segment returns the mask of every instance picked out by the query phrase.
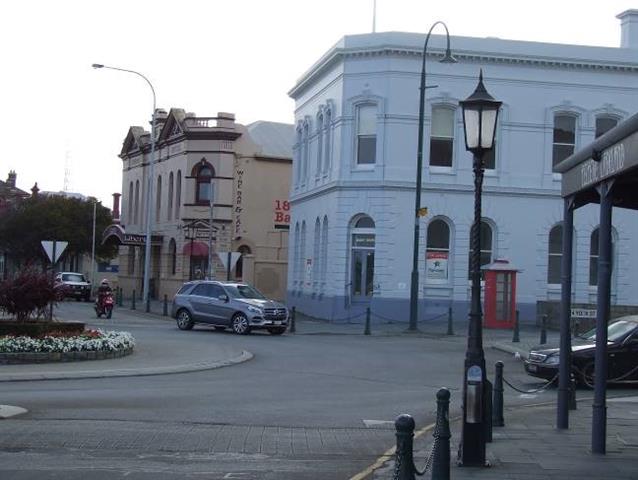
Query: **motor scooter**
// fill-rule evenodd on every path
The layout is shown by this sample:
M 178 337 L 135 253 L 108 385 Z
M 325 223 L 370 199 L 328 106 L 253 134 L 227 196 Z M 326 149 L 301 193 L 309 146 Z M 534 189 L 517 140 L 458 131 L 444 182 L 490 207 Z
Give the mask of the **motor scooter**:
M 95 307 L 96 314 L 99 319 L 103 314 L 108 319 L 112 318 L 112 313 L 114 305 L 114 301 L 112 293 L 105 293 L 101 298 L 96 301 Z

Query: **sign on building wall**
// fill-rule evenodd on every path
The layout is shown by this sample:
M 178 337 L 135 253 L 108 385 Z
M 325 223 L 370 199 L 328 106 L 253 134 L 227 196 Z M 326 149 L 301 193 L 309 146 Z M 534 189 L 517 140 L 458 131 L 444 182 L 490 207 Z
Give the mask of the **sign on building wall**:
M 242 199 L 243 193 L 243 179 L 244 171 L 242 167 L 237 167 L 235 171 L 235 195 L 234 218 L 234 237 L 238 237 L 242 236 L 242 219 L 243 203 Z
M 288 229 L 290 224 L 290 204 L 288 200 L 274 200 L 274 229 Z
M 448 280 L 448 252 L 426 252 L 426 278 L 429 280 L 441 280 L 445 281 Z

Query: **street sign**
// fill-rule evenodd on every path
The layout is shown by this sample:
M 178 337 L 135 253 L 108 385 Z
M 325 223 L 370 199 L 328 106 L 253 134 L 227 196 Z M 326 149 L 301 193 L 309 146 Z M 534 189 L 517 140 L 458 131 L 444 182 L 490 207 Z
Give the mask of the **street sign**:
M 224 267 L 225 271 L 229 271 L 233 269 L 241 255 L 241 252 L 218 252 L 217 253 Z M 229 253 L 230 253 L 230 267 L 228 261 Z
M 41 241 L 42 246 L 46 253 L 49 259 L 53 264 L 57 262 L 61 255 L 68 245 L 68 241 L 58 241 L 54 240 L 52 241 Z

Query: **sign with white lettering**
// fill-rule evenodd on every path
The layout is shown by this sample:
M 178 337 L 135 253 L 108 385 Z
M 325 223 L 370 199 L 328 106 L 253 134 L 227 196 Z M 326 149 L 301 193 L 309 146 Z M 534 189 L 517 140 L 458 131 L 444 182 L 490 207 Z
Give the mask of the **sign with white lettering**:
M 589 188 L 608 178 L 612 177 L 631 168 L 638 166 L 638 131 L 602 151 L 599 162 L 591 158 L 580 163 L 574 166 L 569 170 L 563 173 L 562 182 L 562 196 L 564 197 Z
M 576 308 L 572 308 L 571 311 L 571 317 L 574 318 L 596 318 L 597 316 L 597 310 L 593 309 Z

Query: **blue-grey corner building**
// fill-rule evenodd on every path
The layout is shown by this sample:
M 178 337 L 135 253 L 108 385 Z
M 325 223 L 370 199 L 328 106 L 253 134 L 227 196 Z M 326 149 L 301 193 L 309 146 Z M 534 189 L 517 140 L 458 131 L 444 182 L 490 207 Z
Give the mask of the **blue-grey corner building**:
M 425 106 L 421 205 L 428 213 L 420 218 L 418 261 L 419 322 L 425 322 L 452 307 L 459 318 L 467 312 L 470 295 L 468 265 L 470 229 L 473 217 L 473 180 L 471 155 L 465 148 L 459 103 L 474 90 L 481 68 L 488 92 L 501 102 L 494 152 L 486 156 L 481 233 L 481 265 L 505 258 L 518 269 L 516 300 L 523 320 L 531 321 L 560 300 L 563 204 L 560 193 L 561 175 L 553 171 L 554 166 L 638 110 L 638 9 L 620 13 L 620 48 L 554 44 L 487 38 L 451 37 L 451 48 L 457 64 L 438 63 L 445 51 L 445 35 L 432 35 L 427 52 L 427 84 Z M 311 316 L 330 319 L 354 318 L 369 306 L 375 317 L 407 322 L 414 240 L 419 88 L 425 34 L 391 32 L 344 36 L 303 74 L 289 93 L 295 102 L 296 131 L 291 189 L 291 218 L 287 294 L 289 304 Z M 583 207 L 574 225 L 572 305 L 586 313 L 595 307 L 597 287 L 598 216 L 596 207 Z M 638 237 L 638 223 L 621 208 L 613 219 L 612 307 L 632 310 L 638 303 L 638 257 L 633 253 Z

